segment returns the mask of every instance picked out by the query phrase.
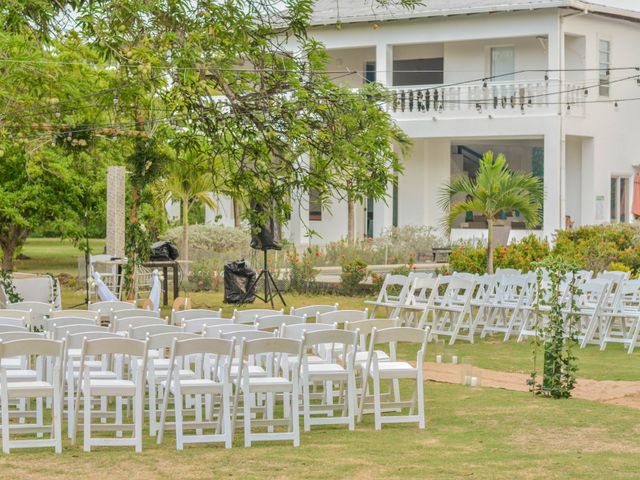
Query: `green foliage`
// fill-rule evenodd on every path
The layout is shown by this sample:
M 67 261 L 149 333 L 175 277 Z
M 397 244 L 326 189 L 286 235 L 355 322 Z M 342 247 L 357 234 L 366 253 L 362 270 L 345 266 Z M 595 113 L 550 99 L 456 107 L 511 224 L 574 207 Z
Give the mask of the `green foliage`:
M 342 268 L 340 290 L 341 294 L 349 296 L 361 293 L 361 282 L 365 280 L 367 276 L 367 263 L 360 259 L 356 259 L 351 261 L 344 261 L 342 264 Z
M 0 269 L 0 287 L 4 293 L 9 303 L 16 303 L 24 300 L 16 290 L 13 281 L 12 277 L 12 273 L 10 270 Z
M 189 271 L 188 279 L 189 281 L 189 288 L 194 291 L 219 291 L 221 286 L 223 283 L 223 277 L 218 269 L 212 268 L 212 262 L 202 260 L 204 261 L 195 262 L 193 267 Z
M 314 258 L 318 250 L 310 249 L 305 249 L 300 256 L 294 246 L 287 252 L 287 259 L 289 270 L 289 288 L 293 291 L 299 293 L 305 293 L 311 291 L 315 287 L 318 270 L 314 268 Z
M 534 393 L 557 398 L 569 398 L 576 382 L 576 373 L 578 369 L 575 355 L 573 351 L 577 345 L 577 341 L 575 324 L 578 318 L 569 312 L 566 319 L 562 309 L 568 308 L 561 299 L 562 291 L 560 284 L 569 276 L 568 292 L 569 298 L 568 312 L 576 311 L 576 299 L 580 292 L 576 284 L 575 274 L 578 269 L 575 263 L 556 256 L 548 256 L 543 261 L 533 263 L 537 270 L 536 293 L 533 315 L 540 318 L 537 334 L 533 341 L 533 369 L 529 383 Z M 539 349 L 543 348 L 543 376 L 542 383 L 538 383 L 537 361 Z M 548 282 L 543 282 L 543 271 L 548 274 Z M 541 321 L 544 315 L 546 322 Z
M 456 272 L 466 272 L 480 274 L 486 272 L 487 264 L 487 252 L 485 247 L 481 245 L 460 245 L 453 247 L 449 259 L 449 270 Z
M 523 238 L 518 242 L 514 242 L 506 246 L 501 246 L 497 248 L 495 255 L 495 266 L 498 268 L 513 268 L 525 272 L 532 270 L 534 262 L 540 261 L 548 256 L 550 252 L 549 243 L 545 240 L 541 240 L 535 235 L 531 234 Z
M 528 227 L 532 228 L 540 223 L 540 210 L 542 206 L 544 193 L 542 181 L 531 173 L 514 172 L 509 169 L 505 155 L 499 154 L 495 159 L 493 152 L 487 151 L 480 161 L 478 173 L 474 179 L 466 177 L 457 178 L 442 186 L 440 194 L 439 204 L 442 209 L 448 213 L 444 220 L 445 226 L 449 228 L 453 225 L 457 218 L 469 211 L 478 212 L 487 218 L 488 226 L 488 244 L 487 269 L 488 273 L 493 273 L 493 227 L 504 211 L 518 210 Z M 455 197 L 464 196 L 465 201 L 456 201 Z
M 628 267 L 633 272 L 637 274 L 640 270 L 640 247 L 638 243 L 640 239 L 640 232 L 636 226 L 629 224 L 616 224 L 612 225 L 590 226 L 581 227 L 574 230 L 557 231 L 553 253 L 564 258 L 570 259 L 576 263 L 578 267 L 596 271 L 605 270 L 613 263 L 620 263 Z
M 249 233 L 245 230 L 213 224 L 207 224 L 205 225 L 189 225 L 189 232 L 190 244 L 194 260 L 200 260 L 221 258 L 220 266 L 222 266 L 224 260 L 234 260 L 247 257 L 251 254 L 251 250 L 249 246 L 251 238 Z M 178 246 L 180 251 L 182 248 L 182 227 L 175 227 L 168 230 L 161 238 L 168 241 Z

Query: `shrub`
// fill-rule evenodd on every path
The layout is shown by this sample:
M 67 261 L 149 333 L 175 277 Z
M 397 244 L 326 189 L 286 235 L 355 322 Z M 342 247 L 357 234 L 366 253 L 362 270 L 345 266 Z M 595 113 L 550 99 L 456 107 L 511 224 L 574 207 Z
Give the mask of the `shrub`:
M 351 296 L 360 293 L 360 284 L 367 276 L 367 263 L 360 259 L 356 259 L 352 261 L 346 261 L 342 263 L 341 283 L 340 290 L 343 295 Z
M 456 272 L 465 272 L 481 274 L 486 272 L 487 258 L 487 251 L 485 247 L 479 244 L 475 246 L 469 245 L 458 245 L 453 248 L 449 258 L 449 270 Z
M 294 291 L 300 293 L 306 293 L 315 285 L 316 281 L 317 270 L 313 266 L 316 253 L 313 249 L 305 249 L 301 257 L 294 246 L 287 253 L 287 258 L 289 278 L 289 288 Z
M 525 237 L 518 242 L 511 243 L 507 246 L 501 246 L 496 249 L 495 268 L 514 268 L 526 272 L 532 269 L 532 263 L 543 259 L 548 256 L 550 251 L 548 242 L 545 240 L 541 240 L 536 236 L 532 234 Z
M 190 288 L 194 291 L 219 291 L 223 280 L 222 276 L 208 261 L 201 261 L 194 264 L 190 270 L 188 278 Z
M 194 259 L 206 258 L 210 257 L 212 253 L 221 252 L 237 252 L 242 254 L 235 256 L 247 256 L 250 251 L 250 234 L 246 231 L 241 229 L 216 225 L 201 225 L 198 224 L 189 226 L 189 241 L 191 257 Z M 172 242 L 182 249 L 182 227 L 174 227 L 167 231 L 162 239 Z

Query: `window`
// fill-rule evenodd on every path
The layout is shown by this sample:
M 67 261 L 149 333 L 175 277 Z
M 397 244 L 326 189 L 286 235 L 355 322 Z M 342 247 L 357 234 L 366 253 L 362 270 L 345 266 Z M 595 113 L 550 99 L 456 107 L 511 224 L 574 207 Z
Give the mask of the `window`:
M 606 40 L 599 40 L 599 95 L 608 97 L 610 93 L 609 76 L 610 78 L 610 42 Z
M 393 60 L 393 86 L 422 85 L 436 85 L 444 83 L 443 69 L 444 63 L 443 58 L 431 58 L 427 59 Z
M 396 183 L 393 184 L 392 197 L 392 227 L 398 227 L 399 201 L 398 179 L 396 176 Z
M 371 83 L 376 81 L 376 62 L 374 61 L 367 61 L 365 64 L 365 76 L 364 83 Z
M 514 80 L 515 64 L 515 51 L 513 47 L 493 47 L 491 50 L 491 75 L 494 80 L 499 81 L 509 81 Z
M 309 192 L 309 221 L 322 221 L 322 203 L 320 198 L 319 193 L 316 189 L 311 189 Z
M 621 176 L 611 176 L 610 193 L 610 219 L 612 223 L 624 222 L 628 222 L 629 194 L 629 177 Z

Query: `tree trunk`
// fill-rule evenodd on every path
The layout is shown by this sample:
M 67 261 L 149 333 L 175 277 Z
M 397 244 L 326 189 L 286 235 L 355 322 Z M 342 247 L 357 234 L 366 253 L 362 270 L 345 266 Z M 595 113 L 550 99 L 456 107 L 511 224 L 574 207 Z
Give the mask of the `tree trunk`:
M 487 274 L 493 274 L 493 270 L 494 270 L 493 266 L 494 248 L 494 219 L 487 219 L 488 229 L 488 235 L 487 258 Z
M 182 202 L 182 225 L 183 229 L 182 234 L 182 248 L 183 254 L 182 259 L 185 263 L 184 262 L 183 269 L 187 276 L 189 272 L 189 210 L 189 202 L 185 198 Z
M 240 228 L 241 226 L 241 217 L 240 204 L 237 200 L 237 199 L 233 198 L 232 200 L 233 204 L 234 224 L 235 228 Z
M 349 197 L 347 201 L 348 213 L 347 236 L 347 240 L 349 244 L 355 243 L 355 203 Z
M 3 255 L 2 262 L 2 269 L 7 270 L 13 270 L 15 265 L 14 262 L 15 251 L 25 242 L 29 234 L 29 230 L 20 227 L 16 225 L 11 225 L 3 229 L 0 235 L 0 246 Z

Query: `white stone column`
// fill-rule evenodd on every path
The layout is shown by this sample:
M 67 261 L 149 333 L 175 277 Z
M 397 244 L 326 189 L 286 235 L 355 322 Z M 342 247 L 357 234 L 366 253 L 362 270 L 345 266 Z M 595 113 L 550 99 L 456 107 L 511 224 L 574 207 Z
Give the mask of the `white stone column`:
M 544 205 L 543 234 L 549 238 L 558 229 L 563 228 L 564 214 L 564 210 L 563 199 L 561 195 L 561 167 L 564 163 L 564 143 L 561 137 L 561 133 L 559 129 L 550 129 L 544 138 L 544 188 L 545 192 Z
M 116 257 L 125 257 L 125 167 L 121 166 L 113 166 L 108 168 L 107 179 L 107 202 L 106 225 L 107 236 L 106 241 L 106 253 Z
M 382 43 L 376 44 L 376 81 L 382 85 L 388 87 L 392 86 L 393 76 L 392 72 L 393 68 L 393 47 L 394 46 Z

